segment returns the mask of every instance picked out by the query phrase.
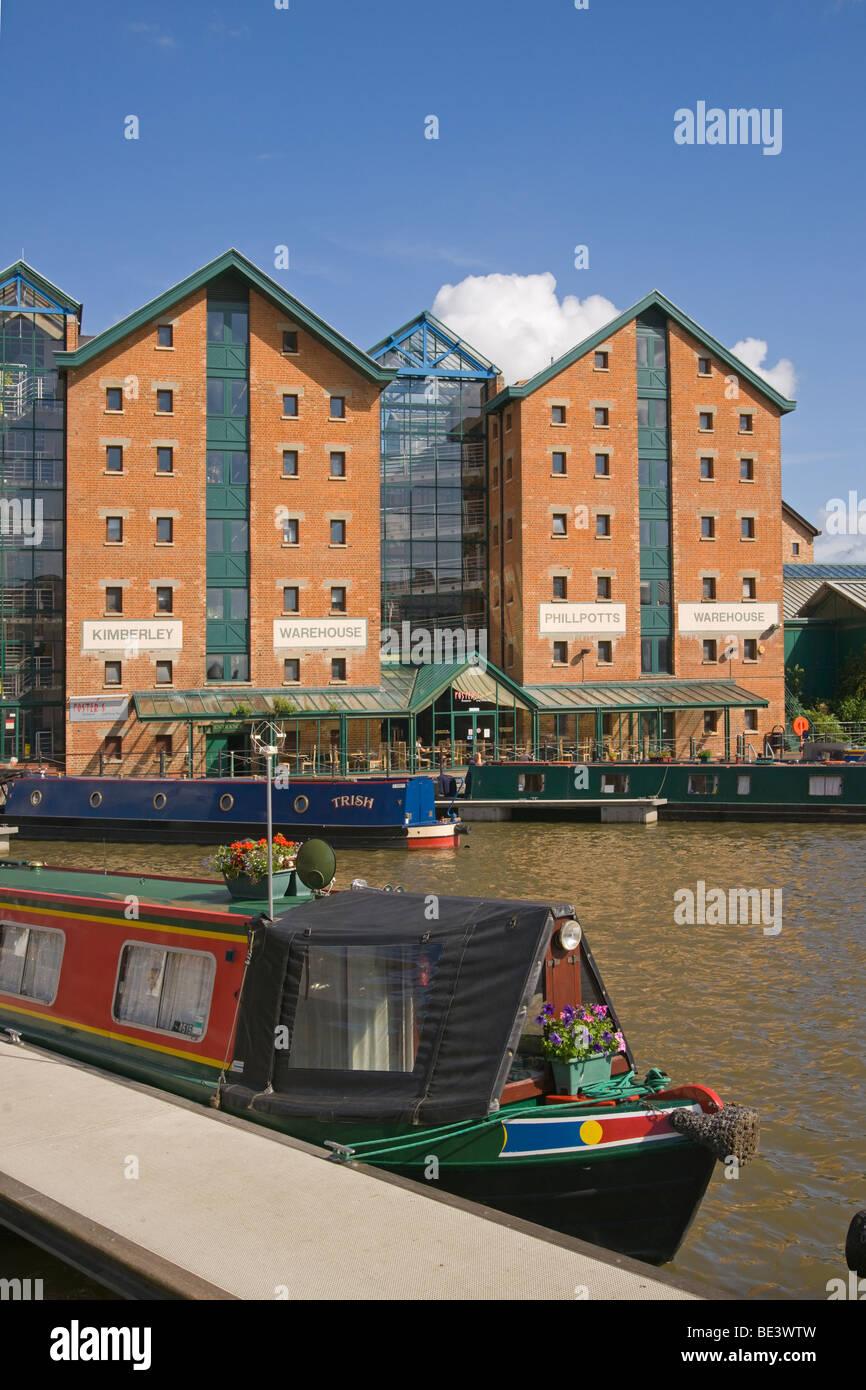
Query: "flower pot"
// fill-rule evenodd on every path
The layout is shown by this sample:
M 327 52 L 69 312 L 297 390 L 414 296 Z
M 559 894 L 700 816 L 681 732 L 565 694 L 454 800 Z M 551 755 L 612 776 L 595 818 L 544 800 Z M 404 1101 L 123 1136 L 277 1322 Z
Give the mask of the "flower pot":
M 225 883 L 233 899 L 247 901 L 268 901 L 268 882 L 267 875 L 255 882 L 247 875 L 239 875 L 231 878 L 224 874 Z M 273 895 L 275 900 L 285 896 L 289 888 L 293 873 L 292 869 L 273 872 Z
M 583 1088 L 610 1080 L 612 1059 L 615 1054 L 595 1054 L 586 1059 L 566 1061 L 551 1060 L 556 1095 L 574 1095 Z

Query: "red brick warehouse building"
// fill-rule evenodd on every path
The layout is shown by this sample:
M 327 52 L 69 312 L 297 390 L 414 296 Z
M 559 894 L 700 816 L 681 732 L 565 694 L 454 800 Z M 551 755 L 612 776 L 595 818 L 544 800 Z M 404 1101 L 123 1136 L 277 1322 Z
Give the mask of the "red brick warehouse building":
M 735 751 L 738 734 L 755 743 L 784 720 L 784 655 L 781 622 L 782 580 L 781 416 L 795 407 L 656 291 L 532 378 L 502 391 L 489 403 L 491 550 L 491 656 L 542 708 L 544 735 L 579 751 L 673 748 L 681 755 L 697 747 Z

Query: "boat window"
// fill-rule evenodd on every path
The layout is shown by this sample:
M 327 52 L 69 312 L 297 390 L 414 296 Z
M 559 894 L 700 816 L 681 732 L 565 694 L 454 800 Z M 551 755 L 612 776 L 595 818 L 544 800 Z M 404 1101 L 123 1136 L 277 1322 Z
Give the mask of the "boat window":
M 688 793 L 696 795 L 711 795 L 717 793 L 719 779 L 717 775 L 703 774 L 691 774 L 688 780 Z
M 629 774 L 617 773 L 619 774 L 602 774 L 602 782 L 601 789 L 603 793 L 623 794 L 627 794 L 629 789 Z
M 0 992 L 31 998 L 50 1005 L 56 997 L 66 936 L 62 931 L 49 929 L 44 930 L 0 922 Z
M 829 776 L 809 776 L 809 796 L 840 796 L 842 791 L 842 775 L 831 775 Z
M 426 1004 L 443 946 L 417 943 L 396 943 L 392 945 L 310 947 L 304 958 L 287 1065 L 291 1068 L 410 1073 L 414 1068 Z
M 205 1034 L 215 975 L 215 958 L 209 954 L 128 942 L 122 949 L 113 1010 L 115 1020 L 187 1037 L 198 1042 Z
M 739 775 L 737 781 L 737 795 L 750 795 L 751 785 L 751 777 L 748 775 Z
M 540 793 L 544 791 L 545 778 L 545 774 L 541 773 L 519 773 L 517 789 L 521 792 Z

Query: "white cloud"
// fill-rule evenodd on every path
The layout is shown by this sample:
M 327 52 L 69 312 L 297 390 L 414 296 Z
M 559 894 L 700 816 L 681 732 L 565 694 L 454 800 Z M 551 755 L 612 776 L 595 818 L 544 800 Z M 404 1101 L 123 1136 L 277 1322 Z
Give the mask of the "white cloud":
M 619 314 L 612 302 L 600 295 L 590 295 L 583 301 L 572 294 L 558 300 L 554 274 L 547 272 L 525 275 L 496 273 L 484 276 L 470 276 L 456 284 L 442 285 L 431 308 L 434 315 L 500 367 L 508 384 L 533 375 Z
M 140 35 L 155 46 L 167 49 L 173 49 L 177 46 L 176 41 L 170 33 L 161 31 L 157 25 L 152 25 L 142 22 L 134 22 L 127 25 L 129 32 Z
M 737 343 L 729 350 L 738 357 L 753 371 L 762 377 L 777 391 L 789 399 L 794 399 L 797 387 L 797 377 L 793 363 L 788 359 L 781 358 L 772 368 L 763 366 L 768 353 L 768 342 L 754 338 L 748 338 Z
M 828 507 L 820 508 L 814 523 L 823 533 L 814 540 L 815 563 L 866 564 L 866 534 L 849 533 L 850 528 L 866 524 L 866 518 L 855 514 L 847 518 L 848 524 L 844 533 L 840 534 L 833 533 L 838 529 L 838 508 L 834 509 L 834 524 L 833 531 L 828 533 L 827 525 L 829 513 Z M 843 495 L 843 501 L 847 504 L 848 500 L 847 495 Z

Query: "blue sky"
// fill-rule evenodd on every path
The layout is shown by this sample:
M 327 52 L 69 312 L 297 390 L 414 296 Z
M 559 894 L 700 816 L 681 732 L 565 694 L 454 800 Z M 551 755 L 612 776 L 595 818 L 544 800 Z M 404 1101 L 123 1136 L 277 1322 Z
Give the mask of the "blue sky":
M 0 223 L 0 262 L 24 258 L 85 303 L 85 332 L 97 332 L 233 244 L 360 345 L 367 347 L 467 277 L 553 275 L 558 299 L 600 296 L 621 311 L 656 286 L 727 346 L 752 338 L 767 343 L 766 368 L 786 358 L 796 371 L 798 410 L 782 422 L 786 498 L 817 523 L 830 497 L 866 491 L 862 398 L 866 0 L 590 0 L 586 11 L 567 0 L 295 0 L 286 11 L 265 0 L 242 4 L 3 0 L 0 36 L 5 167 Z M 757 146 L 677 146 L 673 112 L 700 102 L 719 107 L 782 108 L 782 152 L 769 157 Z M 514 334 L 515 324 L 500 325 L 488 282 L 489 333 Z M 854 537 L 833 552 L 866 559 L 866 537 Z M 290 269 L 274 270 L 274 247 L 289 246 Z M 140 140 L 124 140 L 124 118 L 140 120 Z M 589 269 L 573 266 L 577 244 L 589 247 Z M 439 118 L 439 139 L 424 139 L 428 115 Z M 552 325 L 558 302 L 548 295 Z

